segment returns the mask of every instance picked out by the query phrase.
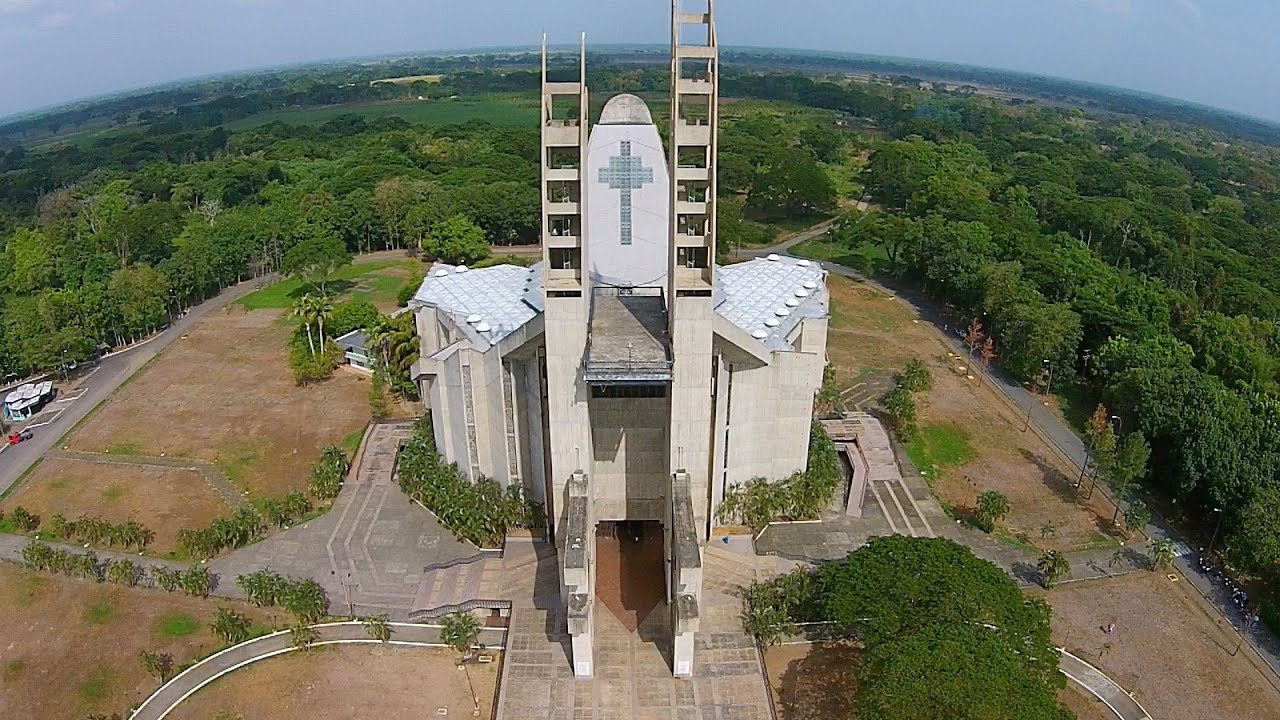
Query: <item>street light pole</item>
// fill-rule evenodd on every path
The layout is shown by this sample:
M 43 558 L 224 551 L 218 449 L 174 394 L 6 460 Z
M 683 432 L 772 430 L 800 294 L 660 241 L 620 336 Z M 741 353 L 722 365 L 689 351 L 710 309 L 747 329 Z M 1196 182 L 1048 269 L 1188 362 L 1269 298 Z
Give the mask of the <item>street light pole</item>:
M 1215 507 L 1214 512 L 1218 514 L 1218 518 L 1207 553 L 1211 557 L 1218 536 L 1222 521 L 1223 516 L 1221 507 Z
M 1036 402 L 1033 391 L 1031 392 L 1028 404 L 1027 413 L 1024 424 L 1023 432 L 1028 432 L 1030 424 L 1032 412 Z M 1043 359 L 1043 364 L 1048 370 L 1050 380 L 1052 373 L 1052 365 L 1048 359 Z M 1046 382 L 1045 391 L 1046 398 L 1048 391 L 1048 386 Z
M 1233 657 L 1236 656 L 1247 638 L 1247 635 L 1259 618 L 1257 611 L 1250 613 L 1245 623 L 1240 630 L 1240 635 L 1238 643 L 1234 650 L 1229 654 Z

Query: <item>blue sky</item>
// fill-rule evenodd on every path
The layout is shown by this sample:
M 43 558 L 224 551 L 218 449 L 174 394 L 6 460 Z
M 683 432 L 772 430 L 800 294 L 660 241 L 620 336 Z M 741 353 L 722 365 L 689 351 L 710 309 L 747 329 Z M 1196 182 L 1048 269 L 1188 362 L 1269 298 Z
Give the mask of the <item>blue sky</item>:
M 582 29 L 591 41 L 661 43 L 667 40 L 669 5 L 661 0 L 59 0 L 0 0 L 0 116 L 92 95 L 215 72 L 357 55 L 535 43 L 543 29 L 557 42 L 571 42 Z M 822 49 L 924 58 L 1015 69 L 1139 89 L 1280 120 L 1280 87 L 1273 75 L 1280 63 L 1280 1 L 1265 0 L 720 0 L 716 5 L 723 44 Z

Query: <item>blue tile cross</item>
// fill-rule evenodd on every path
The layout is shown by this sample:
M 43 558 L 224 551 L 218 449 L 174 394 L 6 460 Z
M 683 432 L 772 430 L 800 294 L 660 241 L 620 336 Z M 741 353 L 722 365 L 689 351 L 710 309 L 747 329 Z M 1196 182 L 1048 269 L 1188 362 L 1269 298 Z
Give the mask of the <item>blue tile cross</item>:
M 621 141 L 621 155 L 610 158 L 610 165 L 606 168 L 601 168 L 599 172 L 599 182 L 608 184 L 611 189 L 621 190 L 620 217 L 620 236 L 622 245 L 632 245 L 632 191 L 641 189 L 644 185 L 654 183 L 654 171 L 652 167 L 644 167 L 640 157 L 631 155 L 631 141 Z

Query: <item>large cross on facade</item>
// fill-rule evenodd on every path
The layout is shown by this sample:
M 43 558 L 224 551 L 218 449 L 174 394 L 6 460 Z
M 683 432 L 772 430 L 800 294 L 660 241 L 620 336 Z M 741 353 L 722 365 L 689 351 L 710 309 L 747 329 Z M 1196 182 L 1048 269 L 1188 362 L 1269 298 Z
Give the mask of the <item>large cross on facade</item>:
M 643 166 L 641 157 L 631 155 L 631 142 L 623 140 L 621 144 L 621 155 L 610 158 L 609 166 L 599 170 L 599 182 L 608 184 L 609 188 L 621 191 L 620 214 L 620 236 L 622 245 L 632 245 L 632 192 L 654 182 L 654 168 Z

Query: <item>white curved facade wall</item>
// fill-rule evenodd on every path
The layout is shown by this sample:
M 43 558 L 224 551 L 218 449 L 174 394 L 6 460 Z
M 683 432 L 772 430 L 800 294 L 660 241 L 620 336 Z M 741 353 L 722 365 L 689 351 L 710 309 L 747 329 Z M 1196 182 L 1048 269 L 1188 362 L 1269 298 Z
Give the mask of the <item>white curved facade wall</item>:
M 586 215 L 587 258 L 592 284 L 622 287 L 665 287 L 668 268 L 670 182 L 662 141 L 653 124 L 597 124 L 592 131 L 587 154 Z

